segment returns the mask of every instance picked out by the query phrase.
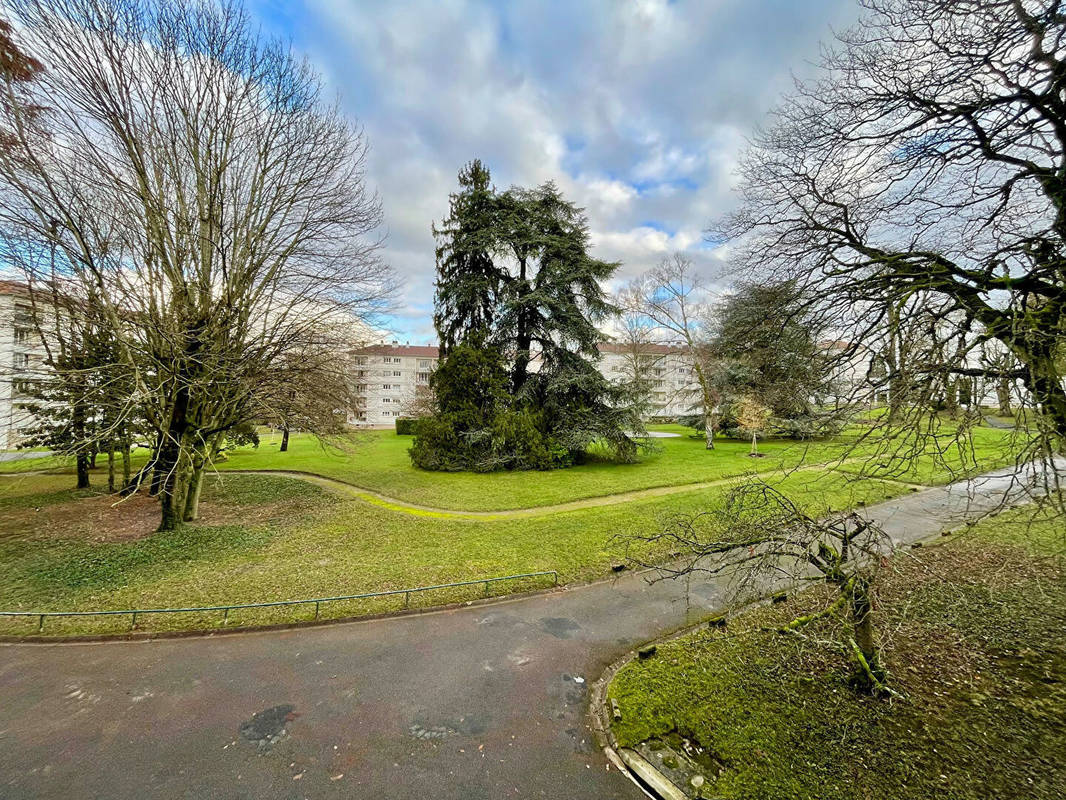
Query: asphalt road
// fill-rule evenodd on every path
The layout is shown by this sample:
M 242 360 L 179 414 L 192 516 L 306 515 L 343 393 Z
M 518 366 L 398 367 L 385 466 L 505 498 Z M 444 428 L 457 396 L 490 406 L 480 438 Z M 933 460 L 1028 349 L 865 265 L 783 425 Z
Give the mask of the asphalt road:
M 142 642 L 59 645 L 9 645 L 0 648 L 0 798 L 138 798 L 424 798 L 466 800 L 485 798 L 639 798 L 642 794 L 596 750 L 587 718 L 587 686 L 611 663 L 633 647 L 714 612 L 721 607 L 724 587 L 705 581 L 665 581 L 650 586 L 639 574 L 620 579 L 523 599 L 424 615 L 278 632 Z M 920 539 L 1000 501 L 1012 481 L 1000 473 L 967 486 L 928 490 L 866 509 L 899 542 Z

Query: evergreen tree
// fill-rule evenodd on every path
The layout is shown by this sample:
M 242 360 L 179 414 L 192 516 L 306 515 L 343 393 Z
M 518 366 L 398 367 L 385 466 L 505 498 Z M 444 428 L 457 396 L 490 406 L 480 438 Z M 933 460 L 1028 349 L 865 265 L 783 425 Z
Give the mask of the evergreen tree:
M 777 432 L 802 438 L 835 428 L 835 419 L 818 412 L 817 399 L 827 392 L 830 371 L 827 366 L 827 357 L 818 345 L 819 327 L 804 312 L 805 304 L 795 284 L 786 282 L 766 285 L 750 284 L 742 286 L 716 309 L 711 325 L 713 332 L 709 347 L 719 367 L 717 377 L 720 389 L 731 408 L 727 412 L 727 422 L 735 418 L 744 398 L 757 398 L 774 418 L 771 425 Z
M 505 275 L 495 263 L 497 199 L 490 185 L 490 172 L 479 160 L 473 160 L 458 173 L 460 190 L 449 197 L 450 213 L 439 228 L 433 226 L 433 233 L 437 242 L 436 255 L 437 272 L 434 323 L 438 333 L 442 359 L 454 347 L 475 331 L 492 329 L 495 322 L 499 291 Z
M 480 431 L 494 432 L 486 442 L 486 452 L 501 454 L 497 462 L 509 466 L 562 466 L 581 459 L 593 441 L 604 441 L 619 459 L 632 460 L 637 446 L 630 433 L 642 430 L 638 406 L 622 387 L 611 384 L 596 367 L 603 335 L 596 326 L 617 312 L 601 286 L 620 265 L 592 258 L 585 211 L 565 199 L 551 181 L 533 189 L 514 187 L 502 193 L 489 189 L 488 171 L 476 160 L 459 173 L 460 191 L 452 195 L 450 217 L 434 233 L 438 240 L 435 320 L 445 364 L 457 345 L 469 341 L 497 351 L 507 375 L 506 411 L 481 420 Z M 429 464 L 425 443 L 433 424 L 423 425 L 423 443 L 412 450 L 417 464 Z M 437 381 L 440 418 L 457 419 L 439 394 L 446 378 Z M 443 447 L 447 438 L 438 430 L 435 439 Z M 460 426 L 469 441 L 468 419 Z M 459 391 L 469 390 L 470 382 L 460 382 Z

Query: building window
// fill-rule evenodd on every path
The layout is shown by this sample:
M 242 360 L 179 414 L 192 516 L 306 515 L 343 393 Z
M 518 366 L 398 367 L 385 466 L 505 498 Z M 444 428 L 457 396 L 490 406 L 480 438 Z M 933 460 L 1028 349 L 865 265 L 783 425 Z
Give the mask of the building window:
M 366 365 L 367 361 L 366 356 L 359 356 L 355 358 L 354 363 L 357 365 Z
M 382 387 L 383 390 L 388 391 L 392 389 L 392 385 L 390 384 L 383 384 Z
M 390 411 L 382 411 L 381 414 L 382 417 L 387 417 L 392 416 L 392 412 Z
M 29 367 L 30 359 L 29 355 L 24 353 L 14 353 L 14 366 L 16 369 Z
M 428 369 L 432 367 L 432 361 L 429 359 L 419 359 L 418 365 L 420 369 Z
M 416 376 L 417 383 L 422 384 L 428 384 L 429 379 L 430 375 L 428 372 L 419 372 Z
M 387 404 L 392 402 L 392 399 L 390 398 L 382 398 L 382 402 Z
M 15 344 L 21 345 L 25 345 L 30 343 L 31 334 L 30 330 L 22 328 L 15 328 Z
M 395 377 L 400 377 L 402 376 L 402 372 L 398 370 L 392 372 L 392 376 Z

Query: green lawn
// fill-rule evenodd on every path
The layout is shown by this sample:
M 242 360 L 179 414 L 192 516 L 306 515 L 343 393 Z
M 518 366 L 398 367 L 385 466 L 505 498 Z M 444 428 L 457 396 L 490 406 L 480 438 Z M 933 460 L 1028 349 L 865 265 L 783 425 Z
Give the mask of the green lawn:
M 839 459 L 848 443 L 845 439 L 822 443 L 766 442 L 759 447 L 769 457 L 750 460 L 747 443 L 723 440 L 709 453 L 700 440 L 687 437 L 658 440 L 659 450 L 628 466 L 597 460 L 568 470 L 480 475 L 429 473 L 411 468 L 406 451 L 412 439 L 383 431 L 357 436 L 345 450 L 325 450 L 308 436 L 293 435 L 288 453 L 277 452 L 278 439 L 265 434 L 259 447 L 235 450 L 206 483 L 203 520 L 174 533 L 152 534 L 159 515 L 155 501 L 140 495 L 115 506 L 115 499 L 92 492 L 73 492 L 69 465 L 55 474 L 0 476 L 0 557 L 7 573 L 0 589 L 0 610 L 72 610 L 187 606 L 294 599 L 394 589 L 540 570 L 558 570 L 561 583 L 603 576 L 621 555 L 621 537 L 656 529 L 664 514 L 693 509 L 728 490 L 732 479 L 756 469 L 815 510 L 876 501 L 910 489 L 901 483 L 856 478 L 856 461 L 845 462 L 840 469 L 817 469 L 818 463 Z M 329 476 L 414 503 L 461 510 L 497 510 L 540 506 L 643 489 L 721 481 L 716 485 L 664 496 L 629 499 L 585 509 L 513 519 L 451 518 L 401 511 L 289 477 L 226 474 L 230 470 L 298 470 Z M 982 429 L 977 434 L 980 469 L 1005 461 L 1002 432 Z M 395 609 L 399 599 L 339 603 L 321 609 L 325 617 Z M 123 628 L 130 621 L 114 618 L 105 621 L 61 620 L 47 622 L 51 633 Z M 309 608 L 235 613 L 230 622 L 251 624 L 308 616 Z M 218 618 L 158 616 L 140 620 L 151 629 L 210 627 Z M 428 605 L 476 596 L 478 589 L 416 595 L 412 604 Z M 924 483 L 946 479 L 950 474 L 930 462 L 916 465 Z M 3 630 L 32 633 L 28 621 L 0 621 Z M 539 582 L 491 587 L 497 593 L 545 585 Z M 102 462 L 91 476 L 95 488 L 107 484 Z M 804 464 L 807 470 L 784 474 L 780 467 Z
M 258 449 L 242 448 L 231 452 L 228 460 L 218 465 L 219 470 L 267 469 L 308 471 L 343 480 L 411 503 L 455 510 L 488 511 L 551 505 L 587 498 L 665 486 L 701 483 L 756 472 L 773 472 L 785 467 L 831 462 L 844 458 L 858 458 L 873 451 L 870 444 L 851 452 L 853 438 L 844 436 L 829 442 L 768 441 L 759 445 L 766 458 L 748 458 L 750 443 L 720 438 L 713 452 L 705 451 L 702 440 L 689 437 L 690 430 L 679 426 L 657 426 L 653 429 L 682 433 L 680 438 L 654 440 L 658 451 L 642 455 L 635 464 L 616 464 L 593 455 L 588 463 L 564 470 L 481 474 L 428 472 L 412 468 L 407 452 L 413 439 L 386 431 L 368 432 L 355 439 L 346 450 L 325 450 L 308 435 L 292 435 L 288 453 L 278 452 L 278 437 L 264 436 Z M 982 471 L 1010 461 L 1006 448 L 1009 438 L 1001 431 L 979 427 L 974 433 L 976 463 L 969 462 L 969 455 L 949 449 L 944 456 L 944 465 L 927 462 L 893 477 L 928 484 L 950 481 L 962 471 Z
M 660 646 L 653 659 L 632 662 L 618 673 L 608 691 L 623 713 L 613 730 L 622 747 L 652 740 L 652 750 L 694 743 L 706 780 L 703 797 L 770 799 L 783 798 L 915 798 L 1060 798 L 1066 795 L 1066 646 L 1066 572 L 1062 559 L 1066 530 L 1061 517 L 1045 516 L 1028 533 L 1022 523 L 1023 508 L 985 522 L 953 540 L 899 557 L 879 596 L 883 629 L 894 633 L 885 645 L 885 660 L 902 701 L 858 697 L 845 682 L 849 668 L 837 655 L 764 630 L 820 606 L 818 592 L 808 592 L 784 606 L 765 607 L 735 619 L 726 630 L 706 631 Z
M 541 570 L 558 570 L 561 583 L 599 577 L 621 556 L 620 536 L 655 529 L 664 514 L 696 509 L 727 486 L 528 519 L 494 521 L 426 518 L 393 511 L 356 499 L 339 499 L 301 480 L 268 476 L 229 475 L 210 479 L 204 491 L 205 522 L 173 533 L 145 535 L 153 521 L 154 505 L 115 514 L 145 515 L 141 534 L 102 542 L 91 524 L 81 531 L 70 519 L 84 520 L 87 507 L 107 506 L 111 500 L 72 492 L 61 476 L 24 476 L 0 481 L 0 511 L 12 524 L 0 537 L 0 559 L 5 565 L 5 580 L 0 587 L 0 608 L 7 610 L 56 610 L 164 607 L 304 598 L 399 588 Z M 880 500 L 907 489 L 883 482 L 858 483 L 837 473 L 794 475 L 782 481 L 784 489 L 801 496 L 813 510 Z M 102 621 L 49 621 L 47 632 L 60 633 L 128 629 L 129 619 Z M 402 599 L 323 606 L 323 617 L 397 609 Z M 243 612 L 231 616 L 231 622 L 248 624 L 307 618 L 306 610 Z M 214 617 L 150 617 L 141 621 L 147 628 L 210 627 L 220 620 Z M 480 588 L 415 596 L 412 605 L 427 605 L 479 596 Z M 0 621 L 3 633 L 36 633 L 36 621 Z M 494 587 L 496 593 L 546 585 L 543 581 Z M 248 520 L 241 512 L 258 508 L 263 520 Z M 262 506 L 273 506 L 281 513 L 271 517 Z
M 292 470 L 310 472 L 345 481 L 409 503 L 453 510 L 490 511 L 553 505 L 588 498 L 660 487 L 708 482 L 755 472 L 772 472 L 804 465 L 815 465 L 848 459 L 843 468 L 854 473 L 865 457 L 865 473 L 929 485 L 951 481 L 965 473 L 980 472 L 1011 461 L 1009 433 L 984 427 L 974 430 L 972 451 L 945 444 L 941 459 L 927 459 L 899 468 L 894 461 L 885 459 L 883 468 L 870 457 L 876 450 L 874 443 L 854 444 L 854 435 L 841 436 L 831 441 L 805 442 L 774 440 L 759 443 L 764 459 L 749 458 L 750 443 L 720 438 L 713 453 L 705 450 L 701 438 L 690 437 L 691 429 L 668 425 L 653 430 L 682 433 L 680 438 L 654 440 L 656 451 L 641 455 L 635 464 L 617 464 L 594 452 L 587 463 L 564 470 L 481 474 L 428 472 L 412 467 L 407 451 L 413 438 L 376 430 L 355 435 L 341 447 L 324 447 L 308 434 L 292 434 L 288 452 L 279 453 L 280 435 L 263 434 L 259 448 L 243 447 L 229 452 L 227 460 L 217 463 L 217 470 Z M 71 470 L 69 460 L 49 458 L 36 460 L 0 463 L 0 474 L 54 469 Z M 134 455 L 134 468 L 142 465 L 147 454 L 141 451 Z

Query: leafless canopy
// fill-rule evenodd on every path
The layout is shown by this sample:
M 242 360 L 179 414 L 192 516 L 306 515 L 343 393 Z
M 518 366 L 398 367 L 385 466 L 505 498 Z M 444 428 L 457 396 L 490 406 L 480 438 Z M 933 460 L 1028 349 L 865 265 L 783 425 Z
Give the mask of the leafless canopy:
M 315 364 L 342 364 L 332 353 L 353 333 L 353 320 L 375 314 L 388 298 L 390 277 L 378 256 L 379 203 L 365 182 L 367 139 L 323 96 L 319 77 L 281 43 L 260 37 L 240 6 L 228 0 L 14 0 L 4 3 L 22 48 L 44 66 L 29 92 L 42 113 L 15 116 L 16 145 L 0 159 L 0 223 L 9 256 L 23 267 L 31 286 L 60 284 L 101 309 L 120 345 L 121 359 L 134 378 L 139 405 L 158 435 L 159 466 L 168 477 L 163 488 L 164 526 L 171 493 L 182 503 L 187 482 L 194 486 L 217 436 L 283 396 L 286 381 Z
M 755 139 L 741 166 L 743 204 L 713 232 L 733 242 L 735 262 L 758 274 L 795 280 L 818 305 L 827 326 L 849 345 L 842 358 L 855 357 L 860 349 L 879 356 L 899 349 L 902 334 L 914 349 L 906 364 L 888 357 L 866 385 L 877 391 L 916 387 L 927 394 L 937 382 L 952 389 L 959 377 L 1018 385 L 1037 408 L 1039 449 L 1045 456 L 1066 451 L 1066 389 L 1062 380 L 1066 320 L 1066 7 L 1058 0 L 862 0 L 869 16 L 824 51 L 821 79 L 799 85 Z M 1011 357 L 991 361 L 980 354 L 990 343 Z M 897 398 L 901 407 L 916 408 L 918 402 Z
M 812 583 L 827 583 L 836 589 L 835 595 L 821 611 L 796 618 L 780 629 L 782 633 L 803 637 L 802 629 L 819 620 L 835 618 L 843 624 L 843 637 L 835 644 L 854 661 L 861 686 L 870 691 L 891 693 L 880 660 L 874 619 L 876 576 L 893 550 L 892 540 L 876 524 L 855 512 L 831 514 L 821 518 L 812 517 L 777 489 L 755 477 L 736 486 L 725 498 L 699 513 L 675 515 L 656 533 L 631 537 L 627 545 L 653 546 L 653 552 L 667 551 L 676 557 L 671 563 L 648 564 L 635 557 L 637 564 L 655 567 L 656 580 L 696 574 L 729 576 L 735 607 L 783 588 L 790 591 Z

